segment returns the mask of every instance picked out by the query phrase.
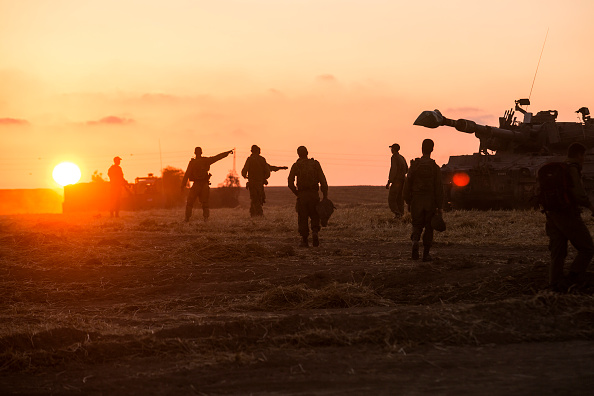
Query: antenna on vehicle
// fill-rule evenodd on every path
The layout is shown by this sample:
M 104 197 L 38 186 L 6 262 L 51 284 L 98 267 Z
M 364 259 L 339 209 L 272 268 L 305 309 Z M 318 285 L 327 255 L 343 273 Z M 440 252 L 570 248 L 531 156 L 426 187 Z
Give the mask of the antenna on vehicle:
M 160 165 L 161 170 L 161 174 L 163 174 L 163 170 L 162 153 L 160 139 L 159 137 L 158 141 L 159 149 Z
M 548 36 L 549 28 L 547 28 L 547 30 L 543 44 L 535 73 L 530 91 L 530 93 L 528 99 L 530 100 L 534 85 L 536 77 L 541 60 L 544 50 L 546 42 Z
M 160 162 L 161 178 L 161 193 L 164 198 L 165 196 L 165 189 L 163 181 L 164 177 L 162 155 L 161 145 L 160 138 L 158 139 L 159 151 Z

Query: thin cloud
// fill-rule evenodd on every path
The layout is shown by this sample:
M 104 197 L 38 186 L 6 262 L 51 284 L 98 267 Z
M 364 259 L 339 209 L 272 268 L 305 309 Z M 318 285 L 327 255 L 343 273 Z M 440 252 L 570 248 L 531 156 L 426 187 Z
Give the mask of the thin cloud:
M 126 125 L 134 123 L 133 119 L 126 118 L 115 116 L 108 116 L 96 121 L 89 121 L 88 120 L 87 125 Z
M 140 100 L 146 103 L 153 104 L 175 104 L 180 101 L 180 97 L 174 95 L 158 93 L 147 93 L 140 96 Z
M 7 118 L 0 118 L 0 125 L 18 126 L 23 125 L 29 125 L 28 121 L 23 119 Z
M 271 88 L 268 91 L 268 93 L 276 97 L 283 97 L 285 96 L 283 92 L 277 89 Z
M 316 77 L 316 80 L 320 82 L 331 83 L 337 82 L 337 81 L 336 77 L 330 74 L 323 74 Z

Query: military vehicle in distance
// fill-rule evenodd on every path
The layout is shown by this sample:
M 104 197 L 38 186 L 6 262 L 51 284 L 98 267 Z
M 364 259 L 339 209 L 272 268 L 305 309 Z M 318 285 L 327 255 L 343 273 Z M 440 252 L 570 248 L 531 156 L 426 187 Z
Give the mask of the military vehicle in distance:
M 479 140 L 479 150 L 477 154 L 450 156 L 448 163 L 442 166 L 442 175 L 448 206 L 452 208 L 469 209 L 518 209 L 534 207 L 538 169 L 547 162 L 564 160 L 569 144 L 576 142 L 584 144 L 588 149 L 583 170 L 584 184 L 589 193 L 594 192 L 594 154 L 590 150 L 594 145 L 594 120 L 590 116 L 588 108 L 583 107 L 576 111 L 581 117 L 581 122 L 557 122 L 558 111 L 554 110 L 540 111 L 534 114 L 525 110 L 523 106 L 531 105 L 529 99 L 515 100 L 515 107 L 505 112 L 504 116 L 499 118 L 499 127 L 480 125 L 472 121 L 463 119 L 454 120 L 444 117 L 438 110 L 422 112 L 413 124 L 430 128 L 445 126 L 453 127 L 458 131 L 475 135 Z M 523 121 L 518 121 L 514 115 L 516 111 L 523 114 Z
M 150 173 L 145 177 L 136 177 L 134 183 L 129 183 L 122 193 L 121 209 L 125 211 L 181 207 L 185 204 L 185 198 L 187 191 L 181 194 L 180 189 L 183 172 L 174 168 L 164 168 L 164 176 L 157 177 Z M 63 213 L 94 211 L 109 211 L 110 182 L 101 180 L 64 186 L 64 200 L 62 204 Z M 236 185 L 229 184 L 230 175 L 226 180 L 216 188 L 210 189 L 210 205 L 211 209 L 220 208 L 232 208 L 239 205 L 239 196 L 240 192 L 239 179 L 236 180 Z

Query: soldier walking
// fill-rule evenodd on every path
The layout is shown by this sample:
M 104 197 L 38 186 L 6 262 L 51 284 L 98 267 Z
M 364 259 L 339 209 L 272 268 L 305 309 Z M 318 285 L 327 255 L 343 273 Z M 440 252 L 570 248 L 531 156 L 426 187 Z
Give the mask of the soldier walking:
M 124 178 L 123 171 L 120 165 L 122 159 L 118 156 L 113 159 L 114 163 L 108 170 L 108 175 L 110 182 L 110 200 L 109 204 L 110 212 L 110 217 L 119 217 L 119 213 L 121 205 L 121 198 L 122 190 L 126 187 L 128 183 Z
M 389 189 L 388 198 L 389 209 L 394 213 L 395 218 L 400 218 L 404 213 L 404 207 L 403 190 L 405 178 L 408 171 L 408 166 L 405 158 L 399 154 L 400 146 L 396 143 L 390 146 L 392 154 L 388 181 L 386 185 L 386 189 Z
M 226 157 L 234 151 L 230 150 L 211 157 L 203 157 L 201 147 L 196 147 L 195 152 L 196 158 L 191 159 L 183 178 L 181 186 L 182 192 L 185 190 L 188 180 L 193 182 L 188 195 L 185 213 L 185 221 L 189 222 L 192 213 L 194 203 L 198 198 L 202 206 L 204 222 L 209 219 L 209 207 L 210 177 L 213 176 L 209 173 L 210 165 Z
M 249 190 L 251 203 L 250 208 L 250 215 L 253 217 L 263 216 L 263 209 L 262 207 L 265 202 L 265 195 L 264 186 L 268 184 L 267 180 L 270 176 L 272 171 L 276 171 L 284 169 L 288 169 L 288 167 L 284 166 L 279 167 L 270 165 L 267 163 L 265 158 L 260 155 L 261 151 L 257 145 L 252 145 L 251 150 L 252 154 L 247 159 L 241 173 L 244 178 L 248 179 L 246 186 Z
M 328 199 L 328 185 L 320 164 L 317 160 L 308 158 L 308 152 L 305 146 L 301 146 L 297 148 L 298 160 L 292 165 L 288 179 L 288 186 L 297 197 L 297 201 L 296 206 L 298 218 L 298 231 L 302 238 L 300 247 L 308 247 L 309 225 L 309 219 L 311 219 L 312 243 L 314 247 L 319 246 L 319 241 L 320 219 L 316 207 L 320 200 L 318 191 L 321 189 L 324 199 Z
M 412 219 L 412 232 L 411 236 L 412 244 L 412 254 L 411 258 L 415 260 L 419 259 L 419 243 L 422 233 L 423 247 L 423 261 L 431 261 L 430 250 L 433 240 L 433 229 L 431 222 L 433 216 L 437 214 L 441 215 L 443 206 L 444 195 L 440 169 L 434 160 L 430 158 L 432 152 L 434 147 L 434 142 L 430 139 L 425 139 L 422 143 L 422 157 L 411 161 L 411 165 L 406 180 L 404 190 L 404 198 L 409 206 Z
M 567 182 L 563 183 L 568 187 L 557 186 L 566 192 L 563 195 L 570 199 L 558 205 L 543 205 L 546 216 L 545 230 L 549 238 L 549 246 L 551 261 L 549 274 L 550 288 L 555 291 L 567 291 L 570 287 L 584 283 L 587 269 L 594 254 L 594 244 L 590 232 L 581 217 L 581 207 L 587 208 L 594 213 L 594 208 L 583 186 L 581 173 L 586 151 L 586 147 L 580 143 L 572 143 L 568 149 L 568 158 L 564 161 L 566 172 Z M 568 251 L 568 240 L 577 250 L 577 254 L 570 266 L 568 275 L 564 277 L 564 264 Z M 541 193 L 544 187 L 539 173 L 539 178 Z

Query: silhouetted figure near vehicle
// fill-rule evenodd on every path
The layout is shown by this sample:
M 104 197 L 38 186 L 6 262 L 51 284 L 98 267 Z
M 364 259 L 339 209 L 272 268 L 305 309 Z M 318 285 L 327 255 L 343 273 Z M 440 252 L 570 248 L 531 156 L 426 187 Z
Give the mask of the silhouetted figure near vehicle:
M 403 190 L 405 178 L 408 171 L 408 166 L 405 158 L 399 154 L 400 146 L 396 143 L 390 146 L 392 154 L 388 181 L 386 185 L 386 189 L 389 189 L 388 201 L 390 210 L 394 213 L 395 218 L 400 218 L 404 213 L 404 207 Z
M 434 147 L 434 142 L 430 139 L 425 139 L 422 143 L 422 157 L 411 161 L 411 165 L 405 182 L 404 193 L 404 198 L 409 206 L 412 219 L 412 232 L 411 236 L 412 244 L 412 254 L 411 258 L 415 260 L 419 259 L 419 243 L 422 233 L 423 247 L 423 261 L 431 261 L 430 250 L 433 240 L 433 228 L 431 222 L 434 215 L 441 215 L 443 206 L 444 194 L 441 176 L 440 168 L 430 156 Z
M 300 245 L 302 247 L 308 247 L 309 225 L 309 219 L 311 219 L 312 243 L 314 247 L 319 246 L 319 242 L 320 218 L 316 207 L 320 200 L 318 190 L 322 189 L 323 199 L 328 199 L 328 185 L 320 164 L 317 160 L 308 158 L 308 152 L 305 146 L 299 146 L 297 152 L 299 157 L 297 161 L 292 165 L 288 179 L 288 185 L 291 190 L 297 197 L 296 209 L 298 216 L 298 231 L 302 238 Z
M 110 217 L 119 217 L 119 213 L 121 205 L 121 197 L 122 191 L 128 184 L 124 177 L 122 168 L 120 167 L 121 159 L 118 155 L 113 159 L 114 163 L 108 170 L 108 175 L 110 182 L 110 201 L 109 203 Z
M 251 150 L 252 154 L 247 159 L 241 173 L 244 178 L 248 179 L 246 186 L 250 193 L 251 206 L 250 207 L 250 215 L 253 217 L 263 216 L 263 209 L 262 207 L 265 202 L 265 195 L 264 186 L 268 184 L 267 179 L 270 177 L 271 171 L 276 171 L 284 169 L 288 169 L 288 167 L 284 166 L 279 167 L 270 165 L 267 163 L 265 158 L 260 155 L 261 151 L 257 145 L 252 145 Z
M 583 186 L 581 173 L 587 147 L 579 143 L 574 143 L 569 146 L 567 159 L 560 164 L 561 174 L 561 179 L 553 180 L 558 186 L 546 186 L 546 177 L 541 170 L 547 165 L 539 170 L 539 186 L 542 206 L 546 215 L 546 233 L 549 238 L 549 247 L 551 258 L 549 277 L 551 290 L 564 292 L 574 286 L 580 286 L 586 282 L 585 278 L 587 269 L 594 254 L 594 244 L 588 228 L 581 217 L 581 207 L 587 208 L 594 214 L 594 208 Z M 564 277 L 564 265 L 568 250 L 568 241 L 576 248 L 577 254 L 570 266 L 568 275 Z
M 188 195 L 185 213 L 185 221 L 188 222 L 191 217 L 194 203 L 198 198 L 202 206 L 204 222 L 209 219 L 209 209 L 210 177 L 213 176 L 209 173 L 210 165 L 226 157 L 234 151 L 230 150 L 211 157 L 203 157 L 201 147 L 196 147 L 195 152 L 196 158 L 191 159 L 184 175 L 181 186 L 182 192 L 186 187 L 188 180 L 193 182 Z

